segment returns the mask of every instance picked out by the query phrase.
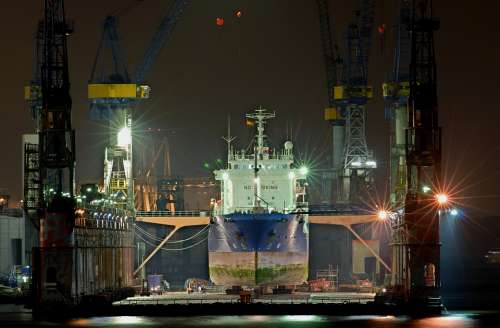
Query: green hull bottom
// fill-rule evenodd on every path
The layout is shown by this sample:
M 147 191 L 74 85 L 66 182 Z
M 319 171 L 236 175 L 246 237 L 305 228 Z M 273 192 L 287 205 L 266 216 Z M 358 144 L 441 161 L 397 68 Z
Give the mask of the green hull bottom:
M 237 285 L 242 286 L 279 285 L 297 285 L 306 281 L 308 276 L 308 255 L 304 253 L 290 252 L 260 252 L 256 254 L 253 252 L 238 252 L 230 253 L 222 252 L 212 253 L 209 254 L 209 271 L 211 280 L 217 285 L 233 286 Z

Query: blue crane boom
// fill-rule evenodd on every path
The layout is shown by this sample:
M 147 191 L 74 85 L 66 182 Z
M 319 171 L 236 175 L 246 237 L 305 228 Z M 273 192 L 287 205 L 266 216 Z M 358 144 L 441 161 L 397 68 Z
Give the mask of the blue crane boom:
M 331 168 L 324 173 L 323 184 L 322 189 L 323 201 L 329 202 L 342 200 L 342 191 L 341 178 L 343 166 L 344 139 L 345 129 L 345 121 L 344 112 L 337 102 L 334 97 L 334 88 L 342 81 L 343 63 L 339 48 L 335 39 L 334 24 L 330 17 L 330 13 L 328 4 L 328 0 L 317 0 L 318 13 L 319 17 L 320 35 L 324 61 L 326 77 L 326 83 L 328 99 L 328 107 L 324 109 L 324 118 L 332 127 L 332 151 Z
M 171 36 L 176 25 L 182 16 L 185 9 L 191 1 L 185 0 L 176 0 L 170 7 L 166 15 L 160 24 L 146 52 L 140 65 L 137 67 L 134 78 L 134 82 L 138 84 L 143 83 L 145 78 L 151 69 L 159 54 Z
M 90 102 L 90 114 L 93 119 L 102 120 L 109 120 L 114 109 L 130 107 L 140 99 L 149 97 L 149 87 L 142 84 L 151 69 L 159 54 L 170 38 L 177 23 L 181 18 L 190 0 L 175 0 L 170 6 L 158 27 L 139 65 L 131 77 L 127 64 L 125 52 L 121 44 L 119 33 L 117 16 L 110 16 L 106 17 L 103 27 L 102 37 L 92 70 L 88 91 Z M 104 57 L 106 49 L 111 55 L 112 65 L 107 64 Z M 112 67 L 109 73 L 105 73 L 107 67 Z
M 360 3 L 360 12 L 358 21 L 360 38 L 362 42 L 362 53 L 364 61 L 363 64 L 365 68 L 366 76 L 368 71 L 368 61 L 370 49 L 371 49 L 374 20 L 375 16 L 376 2 L 375 0 L 362 0 Z
M 101 41 L 99 45 L 98 50 L 93 66 L 91 74 L 91 81 L 104 83 L 107 82 L 121 82 L 125 83 L 130 82 L 128 70 L 125 59 L 125 53 L 121 45 L 120 37 L 118 31 L 118 18 L 115 16 L 106 16 L 103 26 L 103 31 Z M 101 57 L 107 47 L 111 53 L 113 68 L 112 73 L 108 76 L 104 76 L 104 69 L 100 67 L 101 71 L 97 72 Z M 99 77 L 95 75 L 99 73 Z
M 330 20 L 330 16 L 328 2 L 327 0 L 317 0 L 320 28 L 320 34 L 323 52 L 327 83 L 327 87 L 329 103 L 329 107 L 335 107 L 335 101 L 333 95 L 333 88 L 339 83 L 340 79 L 339 75 L 341 72 L 341 68 L 342 62 L 332 29 L 332 25 Z
M 132 77 L 129 73 L 125 54 L 120 41 L 117 16 L 109 16 L 105 18 L 102 37 L 92 71 L 90 82 L 88 86 L 88 95 L 90 102 L 90 114 L 93 119 L 109 121 L 109 141 L 105 151 L 104 170 L 104 191 L 119 206 L 133 211 L 135 207 L 132 165 L 132 151 L 133 109 L 139 100 L 149 97 L 149 86 L 143 84 L 145 78 L 151 69 L 161 50 L 166 44 L 189 2 L 188 0 L 174 0 L 167 11 L 156 31 L 141 61 Z M 111 65 L 105 61 L 105 51 L 110 51 Z M 129 11 L 133 6 L 128 6 L 125 11 Z M 111 72 L 104 73 L 106 68 Z

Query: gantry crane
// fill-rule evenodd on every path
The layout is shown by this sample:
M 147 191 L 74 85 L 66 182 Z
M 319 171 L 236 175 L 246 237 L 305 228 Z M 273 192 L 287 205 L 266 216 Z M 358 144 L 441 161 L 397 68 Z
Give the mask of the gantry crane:
M 137 67 L 134 76 L 129 75 L 124 52 L 121 46 L 118 30 L 118 16 L 109 16 L 105 19 L 102 38 L 94 64 L 88 88 L 88 96 L 90 100 L 90 114 L 93 119 L 109 121 L 110 126 L 110 136 L 109 145 L 106 149 L 104 168 L 104 183 L 105 191 L 111 199 L 118 205 L 133 211 L 135 206 L 132 173 L 132 124 L 133 108 L 139 100 L 149 97 L 149 86 L 143 84 L 144 80 L 163 47 L 167 42 L 189 2 L 188 0 L 174 0 L 158 27 L 148 48 L 141 62 Z M 105 50 L 111 51 L 112 65 L 111 73 L 106 74 L 103 69 L 104 55 Z
M 368 61 L 371 42 L 376 1 L 372 0 L 361 0 L 359 13 L 356 21 L 348 26 L 346 35 L 347 41 L 343 80 L 340 85 L 334 86 L 334 101 L 345 109 L 345 141 L 343 157 L 343 173 L 342 200 L 354 204 L 362 204 L 364 195 L 372 191 L 373 187 L 373 171 L 377 166 L 372 151 L 368 149 L 366 138 L 366 104 L 373 95 L 373 88 L 368 85 Z

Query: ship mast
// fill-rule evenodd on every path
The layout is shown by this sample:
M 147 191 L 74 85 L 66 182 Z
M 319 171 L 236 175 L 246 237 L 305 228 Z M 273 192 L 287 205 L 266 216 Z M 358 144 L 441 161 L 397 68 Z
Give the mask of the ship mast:
M 254 210 L 261 208 L 260 203 L 259 191 L 258 160 L 263 158 L 264 148 L 264 142 L 265 136 L 264 132 L 265 128 L 265 124 L 267 120 L 276 116 L 275 112 L 271 113 L 267 112 L 267 110 L 261 106 L 259 108 L 254 110 L 254 112 L 246 115 L 247 119 L 253 120 L 256 126 L 256 132 L 254 147 Z
M 232 150 L 231 145 L 232 141 L 233 141 L 237 138 L 232 136 L 231 135 L 231 125 L 230 116 L 228 116 L 228 126 L 227 135 L 226 137 L 222 137 L 222 139 L 226 141 L 227 145 L 227 163 L 229 169 L 229 162 L 231 159 Z

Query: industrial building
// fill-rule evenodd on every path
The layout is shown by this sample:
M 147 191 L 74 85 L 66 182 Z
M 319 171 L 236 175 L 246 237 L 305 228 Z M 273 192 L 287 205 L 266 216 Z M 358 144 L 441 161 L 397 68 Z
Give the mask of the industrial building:
M 30 265 L 30 258 L 25 256 L 25 251 L 26 247 L 25 240 L 25 220 L 21 209 L 10 209 L 6 208 L 0 211 L 0 275 L 9 275 L 14 265 Z

